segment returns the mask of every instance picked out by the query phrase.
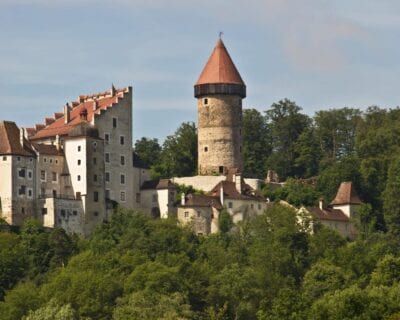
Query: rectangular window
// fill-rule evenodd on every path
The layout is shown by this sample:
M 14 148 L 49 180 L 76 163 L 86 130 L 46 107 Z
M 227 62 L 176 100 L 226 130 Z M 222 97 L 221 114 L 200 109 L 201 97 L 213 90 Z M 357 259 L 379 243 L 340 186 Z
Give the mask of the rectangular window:
M 78 146 L 77 149 L 79 153 L 81 150 L 81 146 Z
M 254 209 L 254 204 L 251 204 L 251 209 Z
M 108 189 L 105 190 L 105 195 L 106 199 L 110 199 L 110 190 Z
M 53 196 L 55 198 L 57 198 L 57 191 L 56 190 L 52 190 Z
M 81 176 L 79 174 L 77 177 L 77 181 L 81 181 Z
M 25 214 L 25 208 L 23 207 L 21 207 L 21 213 L 24 214 Z
M 228 202 L 228 206 L 229 208 L 233 208 L 233 203 L 232 202 Z
M 125 137 L 124 136 L 120 136 L 120 144 L 123 145 L 125 144 Z
M 57 182 L 57 173 L 56 172 L 52 172 L 52 180 L 53 182 Z
M 261 210 L 261 204 L 258 204 L 258 210 Z
M 136 193 L 136 203 L 140 203 L 141 201 L 141 197 L 140 193 Z
M 110 173 L 109 172 L 105 172 L 105 180 L 106 182 L 110 182 Z
M 95 174 L 94 173 L 93 180 L 95 182 L 99 181 L 98 180 L 98 176 Z
M 125 176 L 126 175 L 122 174 L 120 176 L 120 182 L 121 184 L 125 184 Z
M 81 164 L 81 160 L 79 160 L 81 159 L 77 160 L 77 165 L 80 166 Z
M 117 118 L 113 118 L 112 120 L 113 124 L 113 128 L 117 128 Z
M 17 161 L 20 161 L 22 159 L 19 157 L 17 157 Z
M 45 170 L 41 170 L 40 174 L 40 178 L 42 181 L 46 181 L 46 174 Z
M 60 212 L 62 217 L 65 217 L 66 213 L 65 209 L 61 209 L 61 211 Z
M 73 215 L 76 216 L 77 216 L 77 210 L 73 210 Z
M 187 211 L 184 212 L 184 217 L 187 218 L 189 217 L 189 212 Z
M 97 142 L 93 142 L 93 151 L 96 152 L 97 148 Z
M 98 202 L 99 198 L 99 193 L 96 191 L 94 191 L 94 202 Z
M 124 191 L 121 191 L 120 196 L 120 200 L 123 202 L 127 201 L 126 200 L 126 195 Z
M 25 185 L 21 185 L 19 189 L 19 195 L 25 195 L 26 193 L 26 186 Z
M 158 200 L 157 194 L 153 194 L 152 197 L 152 202 L 156 203 Z
M 7 161 L 7 156 L 3 156 L 3 161 Z
M 26 172 L 25 168 L 22 168 L 18 169 L 18 176 L 21 178 L 25 178 L 26 174 Z
M 96 165 L 97 163 L 97 158 L 94 157 L 93 160 L 93 164 Z
M 125 165 L 125 157 L 122 155 L 120 158 L 120 163 L 121 165 Z
M 41 212 L 42 210 L 42 215 L 46 215 L 47 213 L 47 208 L 42 208 Z
M 28 197 L 31 198 L 32 198 L 33 194 L 33 190 L 32 189 L 28 189 Z
M 110 137 L 109 133 L 105 133 L 104 136 L 105 144 L 109 144 L 110 138 Z
M 105 162 L 108 163 L 110 162 L 110 154 L 109 153 L 105 153 Z

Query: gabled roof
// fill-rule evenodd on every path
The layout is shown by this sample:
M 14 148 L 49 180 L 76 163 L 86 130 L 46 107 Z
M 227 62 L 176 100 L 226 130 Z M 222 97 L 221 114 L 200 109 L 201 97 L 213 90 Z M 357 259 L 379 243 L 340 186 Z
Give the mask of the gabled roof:
M 204 68 L 199 78 L 196 83 L 196 85 L 207 84 L 236 84 L 245 85 L 229 54 L 222 40 L 218 39 L 217 43 Z
M 148 180 L 142 183 L 141 190 L 145 190 L 158 189 L 156 190 L 165 189 L 176 189 L 176 185 L 173 183 L 168 179 L 157 179 L 153 180 Z
M 219 196 L 220 194 L 221 187 L 223 188 L 224 196 L 225 198 L 230 199 L 245 200 L 249 200 L 264 201 L 264 198 L 256 193 L 249 185 L 242 183 L 242 194 L 236 189 L 236 185 L 233 181 L 226 181 L 221 181 L 206 195 L 213 196 Z
M 63 156 L 64 154 L 63 150 L 61 148 L 59 149 L 54 145 L 48 144 L 44 144 L 32 143 L 33 148 L 40 154 L 45 155 Z
M 185 205 L 181 206 L 182 207 L 213 207 L 217 209 L 217 210 L 221 210 L 223 207 L 220 201 L 219 197 L 217 197 L 206 195 L 192 194 L 188 194 L 185 198 Z
M 80 123 L 81 123 L 81 114 L 86 112 L 87 120 L 90 123 L 95 114 L 100 114 L 101 110 L 106 110 L 114 104 L 118 102 L 118 99 L 123 98 L 125 93 L 127 93 L 132 89 L 129 87 L 127 88 L 117 89 L 113 89 L 109 91 L 90 95 L 81 95 L 78 102 L 72 102 L 70 113 L 70 120 L 66 125 L 64 115 L 57 113 L 55 118 L 47 118 L 44 125 L 36 125 L 36 130 L 30 127 L 28 131 L 31 135 L 29 139 L 34 140 L 44 138 L 53 137 L 57 135 L 64 136 L 68 134 L 70 130 Z
M 32 156 L 36 156 L 29 142 L 23 137 L 23 146 L 21 145 L 20 134 L 20 130 L 14 122 L 8 121 L 0 121 L 0 155 L 11 155 Z
M 335 205 L 354 204 L 363 204 L 358 196 L 356 191 L 352 183 L 353 182 L 342 182 L 339 188 L 335 198 L 331 203 L 331 205 Z
M 341 221 L 346 222 L 350 221 L 349 217 L 348 216 L 344 214 L 342 210 L 338 209 L 327 208 L 321 209 L 318 207 L 307 207 L 306 209 L 313 214 L 320 220 L 325 221 Z

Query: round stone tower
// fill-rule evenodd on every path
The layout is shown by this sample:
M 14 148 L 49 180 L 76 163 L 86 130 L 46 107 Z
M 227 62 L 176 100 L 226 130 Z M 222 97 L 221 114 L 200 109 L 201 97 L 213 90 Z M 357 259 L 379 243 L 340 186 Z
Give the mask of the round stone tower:
M 219 39 L 200 76 L 194 87 L 194 94 L 198 101 L 198 175 L 227 174 L 230 169 L 236 169 L 241 172 L 242 168 L 242 99 L 246 97 L 246 87 L 229 54 L 221 39 Z

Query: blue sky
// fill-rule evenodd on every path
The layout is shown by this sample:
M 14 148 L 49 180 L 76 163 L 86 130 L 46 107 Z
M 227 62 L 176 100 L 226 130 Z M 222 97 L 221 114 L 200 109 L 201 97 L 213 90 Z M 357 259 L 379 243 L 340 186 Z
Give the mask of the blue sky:
M 223 39 L 247 86 L 248 97 L 244 101 L 244 107 L 254 107 L 263 112 L 274 102 L 287 98 L 295 101 L 310 116 L 317 110 L 348 106 L 364 109 L 369 106 L 397 107 L 400 100 L 400 1 L 390 0 L 259 0 L 205 0 L 201 1 L 179 0 L 115 0 L 111 1 L 77 0 L 0 0 L 0 119 L 12 120 L 23 126 L 30 126 L 59 111 L 66 102 L 74 100 L 80 95 L 107 90 L 113 82 L 117 87 L 132 85 L 134 90 L 134 140 L 144 136 L 162 139 L 174 132 L 183 121 L 196 121 L 196 102 L 193 96 L 193 86 L 216 42 L 220 30 L 224 32 Z

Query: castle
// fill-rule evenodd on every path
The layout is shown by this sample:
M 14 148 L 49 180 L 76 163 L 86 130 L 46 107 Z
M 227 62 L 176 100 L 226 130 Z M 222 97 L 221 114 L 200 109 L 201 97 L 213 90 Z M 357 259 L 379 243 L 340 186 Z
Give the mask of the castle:
M 150 180 L 149 168 L 139 160 L 133 152 L 132 123 L 132 87 L 116 89 L 113 85 L 108 91 L 95 94 L 79 96 L 77 100 L 67 104 L 51 117 L 45 118 L 43 123 L 31 128 L 18 128 L 14 122 L 0 121 L 0 217 L 12 225 L 21 225 L 27 217 L 37 218 L 46 227 L 62 227 L 68 232 L 89 236 L 97 225 L 110 219 L 116 206 L 140 210 L 156 218 L 165 218 L 171 215 L 176 216 L 181 224 L 190 224 L 197 234 L 207 234 L 219 231 L 219 216 L 224 209 L 230 214 L 234 222 L 263 213 L 269 204 L 259 193 L 261 181 L 256 179 L 244 179 L 241 174 L 243 166 L 242 151 L 242 99 L 246 97 L 246 86 L 234 64 L 222 40 L 218 40 L 194 88 L 194 95 L 197 99 L 198 115 L 198 177 L 174 177 L 162 180 Z M 180 204 L 176 204 L 176 184 L 191 185 L 194 189 L 203 190 L 204 194 L 182 194 Z

